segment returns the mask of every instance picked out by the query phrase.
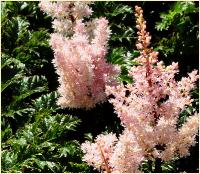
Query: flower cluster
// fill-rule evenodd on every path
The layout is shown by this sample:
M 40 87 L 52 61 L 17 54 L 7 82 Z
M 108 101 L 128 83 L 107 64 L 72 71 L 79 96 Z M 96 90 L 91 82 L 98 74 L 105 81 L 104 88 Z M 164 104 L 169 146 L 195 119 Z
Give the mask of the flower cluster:
M 96 169 L 101 170 L 101 169 L 110 172 L 110 170 L 108 166 L 108 160 L 113 152 L 113 147 L 115 143 L 117 140 L 116 136 L 114 134 L 110 133 L 111 134 L 104 135 L 100 135 L 96 137 L 95 143 L 92 143 L 88 141 L 84 142 L 81 147 L 85 155 L 83 159 L 83 160 L 87 161 L 87 163 L 95 167 Z
M 83 22 L 83 17 L 88 17 L 91 15 L 92 11 L 86 2 L 48 2 L 42 1 L 40 4 L 40 8 L 46 12 L 54 18 L 53 25 L 57 32 L 52 34 L 51 33 L 50 44 L 54 52 L 54 58 L 53 62 L 55 66 L 59 79 L 60 87 L 59 85 L 58 91 L 61 96 L 58 101 L 58 103 L 61 107 L 80 108 L 84 108 L 88 109 L 95 106 L 96 103 L 102 102 L 106 99 L 105 88 L 106 85 L 111 85 L 115 82 L 114 78 L 119 69 L 106 62 L 105 58 L 107 51 L 107 43 L 110 35 L 110 31 L 108 27 L 108 21 L 104 18 L 95 19 L 87 22 Z
M 68 35 L 73 33 L 73 26 L 75 25 L 75 21 L 78 20 L 82 19 L 84 17 L 88 17 L 92 14 L 92 10 L 91 9 L 88 5 L 91 3 L 89 2 L 72 2 L 68 1 L 68 2 L 59 1 L 57 2 L 41 1 L 39 4 L 40 8 L 54 19 L 53 23 L 53 27 L 57 32 Z
M 87 162 L 90 165 L 99 170 L 105 171 L 108 173 L 115 172 L 119 173 L 123 172 L 127 173 L 128 172 L 137 171 L 138 168 L 140 163 L 143 159 L 143 156 L 141 152 L 141 148 L 137 145 L 135 138 L 131 132 L 127 130 L 125 130 L 118 140 L 115 135 L 111 133 L 106 135 L 101 134 L 97 136 L 94 143 L 87 141 L 80 146 L 85 154 L 83 160 Z
M 140 56 L 136 60 L 141 64 L 138 66 L 133 66 L 130 70 L 130 75 L 134 78 L 134 83 L 125 85 L 121 84 L 116 86 L 107 86 L 106 89 L 107 95 L 111 94 L 115 97 L 109 100 L 114 106 L 116 112 L 121 120 L 124 130 L 117 141 L 113 143 L 112 152 L 106 162 L 108 166 L 103 168 L 106 172 L 137 172 L 139 166 L 144 159 L 154 161 L 157 159 L 164 161 L 172 160 L 176 156 L 185 156 L 189 154 L 189 147 L 195 144 L 195 137 L 198 132 L 199 121 L 197 113 L 189 117 L 182 127 L 178 128 L 178 121 L 180 113 L 188 106 L 192 104 L 192 100 L 189 93 L 195 86 L 198 76 L 196 70 L 188 74 L 190 76 L 182 78 L 178 83 L 175 79 L 175 76 L 178 71 L 178 63 L 173 63 L 166 67 L 163 62 L 157 60 L 158 53 L 149 48 L 151 38 L 148 32 L 146 32 L 146 22 L 143 17 L 143 11 L 139 6 L 134 7 L 136 11 L 135 15 L 137 19 L 138 39 L 136 46 L 140 52 Z M 87 152 L 84 159 L 88 163 L 88 156 L 91 162 L 92 161 L 91 165 L 95 166 L 96 162 L 92 157 L 89 149 L 98 142 L 94 142 L 90 147 L 89 144 L 84 152 Z M 104 151 L 104 147 L 102 147 L 100 151 Z M 96 147 L 96 154 L 99 150 Z

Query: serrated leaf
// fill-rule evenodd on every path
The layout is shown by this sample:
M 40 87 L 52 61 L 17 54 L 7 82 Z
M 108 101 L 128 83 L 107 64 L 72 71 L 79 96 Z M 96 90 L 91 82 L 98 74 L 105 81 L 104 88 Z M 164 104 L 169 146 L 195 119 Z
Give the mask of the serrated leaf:
M 57 114 L 56 116 L 52 117 L 45 118 L 44 121 L 46 129 L 47 129 L 46 138 L 49 137 L 47 138 L 53 139 L 58 138 L 61 134 L 65 132 L 65 133 L 69 131 L 74 131 L 77 125 L 79 124 L 80 120 L 75 117 L 74 117 L 67 115 L 65 116 Z
M 55 111 L 60 108 L 56 105 L 56 101 L 58 97 L 59 96 L 57 92 L 51 92 L 51 93 L 44 95 L 43 95 L 35 100 L 34 99 L 33 104 L 36 109 L 36 110 L 40 111 L 42 110 L 49 111 L 50 113 Z
M 133 11 L 131 7 L 124 5 L 119 4 L 117 5 L 116 5 L 113 11 L 111 11 L 113 12 L 108 14 L 114 17 L 119 16 L 117 15 L 123 14 L 124 15 L 126 13 L 133 13 Z
M 22 73 L 18 73 L 20 74 L 17 74 L 9 80 L 5 81 L 7 82 L 1 84 L 1 92 L 2 92 L 11 85 L 12 85 L 19 82 L 19 80 L 21 80 L 24 76 L 24 74 Z

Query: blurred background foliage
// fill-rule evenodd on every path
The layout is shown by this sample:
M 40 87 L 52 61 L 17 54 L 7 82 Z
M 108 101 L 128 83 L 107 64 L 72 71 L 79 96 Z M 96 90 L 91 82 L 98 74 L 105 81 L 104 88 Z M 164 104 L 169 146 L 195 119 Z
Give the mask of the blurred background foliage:
M 1 2 L 1 47 L 2 51 L 1 56 L 1 144 L 2 151 L 1 170 L 3 172 L 97 172 L 82 161 L 82 153 L 80 149 L 80 143 L 86 140 L 92 141 L 97 135 L 103 132 L 110 132 L 121 133 L 123 128 L 120 124 L 120 120 L 114 112 L 112 105 L 107 102 L 98 105 L 93 109 L 86 111 L 79 109 L 62 109 L 56 105 L 56 100 L 58 96 L 56 90 L 58 86 L 57 77 L 52 64 L 53 54 L 51 49 L 48 44 L 49 34 L 53 32 L 51 25 L 51 18 L 43 14 L 38 7 L 38 2 L 13 2 Z M 124 83 L 133 83 L 132 79 L 128 75 L 128 71 L 130 67 L 138 64 L 133 60 L 139 54 L 135 46 L 136 37 L 135 18 L 133 12 L 134 6 L 138 5 L 142 7 L 144 11 L 144 16 L 147 21 L 147 29 L 152 36 L 152 45 L 155 50 L 159 51 L 159 59 L 164 61 L 167 65 L 174 61 L 179 63 L 180 71 L 176 78 L 179 79 L 194 69 L 198 69 L 199 65 L 199 32 L 199 2 L 148 2 L 136 1 L 132 2 L 128 1 L 116 2 L 95 2 L 91 5 L 94 12 L 92 17 L 98 17 L 103 16 L 108 19 L 112 33 L 109 43 L 109 48 L 107 58 L 108 61 L 121 67 L 121 74 L 118 79 Z M 163 172 L 198 172 L 199 156 L 198 157 L 198 142 L 191 150 L 191 155 L 181 159 L 178 158 L 162 166 Z M 199 91 L 198 87 L 191 94 L 194 99 L 193 106 L 187 108 L 181 113 L 178 127 L 185 121 L 188 116 L 194 112 L 198 112 L 199 102 Z M 145 172 L 151 172 L 150 167 L 145 161 L 140 168 Z

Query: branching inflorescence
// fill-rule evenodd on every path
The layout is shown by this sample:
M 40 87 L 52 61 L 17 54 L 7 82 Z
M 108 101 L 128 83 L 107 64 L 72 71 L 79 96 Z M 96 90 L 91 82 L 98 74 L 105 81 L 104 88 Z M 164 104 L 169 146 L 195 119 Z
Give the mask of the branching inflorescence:
M 66 107 L 71 108 L 83 108 L 88 109 L 95 106 L 97 103 L 105 101 L 106 97 L 105 90 L 105 85 L 111 85 L 115 83 L 115 77 L 119 72 L 118 68 L 106 62 L 105 58 L 107 51 L 107 43 L 110 36 L 110 31 L 108 27 L 108 22 L 105 18 L 101 18 L 87 21 L 83 21 L 93 13 L 87 2 L 50 2 L 42 1 L 40 4 L 41 9 L 50 15 L 54 18 L 53 27 L 55 29 L 56 33 L 51 34 L 50 44 L 54 52 L 54 58 L 53 62 L 55 66 L 59 79 L 60 87 L 59 85 L 58 91 L 61 96 L 58 100 L 58 104 L 64 108 Z
M 98 135 L 94 143 L 88 141 L 82 144 L 82 149 L 85 154 L 84 159 L 87 163 L 100 170 L 108 172 L 137 172 L 142 161 L 147 160 L 155 162 L 157 160 L 163 161 L 163 162 L 172 160 L 174 157 L 179 156 L 181 157 L 189 155 L 189 147 L 195 144 L 195 138 L 198 131 L 198 114 L 196 113 L 188 118 L 182 127 L 178 128 L 178 119 L 181 112 L 188 106 L 192 104 L 192 100 L 189 94 L 194 87 L 198 77 L 196 70 L 188 74 L 190 77 L 185 77 L 178 81 L 175 80 L 175 74 L 178 73 L 178 63 L 173 63 L 166 67 L 163 62 L 157 59 L 158 53 L 149 48 L 151 37 L 147 31 L 146 33 L 146 22 L 143 17 L 143 10 L 137 6 L 135 8 L 135 13 L 138 32 L 138 40 L 136 44 L 137 49 L 140 51 L 140 56 L 136 60 L 141 64 L 138 66 L 133 66 L 131 69 L 129 74 L 133 77 L 134 83 L 132 84 L 112 86 L 107 86 L 106 89 L 107 95 L 113 94 L 115 97 L 109 100 L 114 106 L 116 112 L 121 120 L 121 122 L 124 127 L 124 131 L 118 138 L 112 133 L 105 135 Z

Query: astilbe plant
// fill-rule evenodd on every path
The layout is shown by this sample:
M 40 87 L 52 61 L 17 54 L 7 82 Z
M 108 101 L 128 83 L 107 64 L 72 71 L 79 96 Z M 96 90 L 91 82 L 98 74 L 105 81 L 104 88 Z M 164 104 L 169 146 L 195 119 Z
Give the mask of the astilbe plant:
M 53 27 L 55 29 L 56 33 L 51 34 L 50 44 L 54 52 L 54 58 L 53 62 L 55 66 L 59 79 L 60 87 L 59 85 L 58 91 L 61 96 L 58 100 L 58 104 L 64 108 L 66 107 L 73 108 L 84 108 L 88 109 L 95 106 L 97 103 L 105 101 L 106 97 L 105 90 L 105 85 L 112 85 L 114 82 L 115 76 L 118 72 L 118 69 L 112 65 L 106 62 L 105 58 L 107 51 L 107 42 L 110 35 L 110 31 L 108 27 L 108 22 L 105 18 L 101 18 L 90 20 L 84 22 L 85 18 L 91 15 L 92 11 L 88 5 L 88 2 L 48 2 L 42 1 L 40 4 L 41 9 L 46 12 L 54 18 Z
M 178 73 L 178 63 L 171 63 L 173 65 L 165 66 L 163 62 L 157 59 L 158 53 L 153 50 L 153 48 L 149 48 L 151 37 L 147 31 L 146 33 L 146 22 L 143 17 L 143 10 L 137 6 L 135 7 L 136 27 L 139 31 L 137 32 L 138 36 L 138 40 L 136 44 L 137 49 L 140 51 L 140 56 L 136 60 L 141 64 L 138 66 L 133 66 L 130 70 L 129 74 L 134 78 L 134 84 L 111 86 L 106 87 L 107 96 L 111 94 L 115 97 L 109 100 L 114 106 L 116 112 L 121 120 L 124 130 L 118 139 L 113 133 L 106 135 L 98 135 L 94 143 L 87 141 L 82 144 L 82 149 L 85 154 L 83 160 L 97 169 L 109 172 L 137 172 L 144 159 L 155 163 L 155 171 L 160 172 L 161 170 L 161 163 L 169 161 L 177 157 L 181 157 L 189 155 L 189 148 L 195 144 L 195 138 L 198 132 L 198 114 L 196 113 L 192 116 L 188 117 L 187 121 L 180 127 L 178 127 L 178 121 L 180 113 L 188 106 L 192 104 L 192 100 L 189 93 L 195 86 L 198 76 L 196 70 L 188 74 L 190 77 L 184 77 L 179 81 L 175 81 L 175 74 Z

